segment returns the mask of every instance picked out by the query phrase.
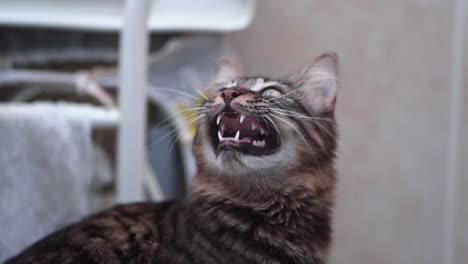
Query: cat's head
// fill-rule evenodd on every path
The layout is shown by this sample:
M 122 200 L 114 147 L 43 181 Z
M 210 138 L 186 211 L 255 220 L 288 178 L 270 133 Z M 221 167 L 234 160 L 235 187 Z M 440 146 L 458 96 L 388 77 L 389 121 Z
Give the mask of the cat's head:
M 230 177 L 243 176 L 267 177 L 273 175 L 286 175 L 299 168 L 318 168 L 325 162 L 333 160 L 336 147 L 336 126 L 334 116 L 334 111 L 336 100 L 338 62 L 335 53 L 329 52 L 318 56 L 308 67 L 286 79 L 273 79 L 261 77 L 243 77 L 233 64 L 226 60 L 220 61 L 216 77 L 210 88 L 211 94 L 204 104 L 201 112 L 194 144 L 194 153 L 200 170 L 206 173 Z

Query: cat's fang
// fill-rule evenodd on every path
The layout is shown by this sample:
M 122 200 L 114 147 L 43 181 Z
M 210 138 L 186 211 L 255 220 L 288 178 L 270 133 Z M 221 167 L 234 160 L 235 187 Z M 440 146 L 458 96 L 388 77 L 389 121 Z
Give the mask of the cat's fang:
M 220 142 L 223 140 L 223 136 L 222 136 L 220 131 L 218 131 L 218 138 Z
M 245 118 L 245 116 L 246 115 L 242 114 L 240 116 L 240 123 L 242 124 Z
M 216 120 L 216 124 L 219 125 L 222 115 L 220 115 L 222 114 L 218 115 Z
M 240 136 L 240 132 L 239 129 L 236 133 L 235 138 L 233 138 L 237 141 L 238 141 Z
M 256 122 L 252 122 L 252 130 L 256 130 L 257 127 L 255 123 Z

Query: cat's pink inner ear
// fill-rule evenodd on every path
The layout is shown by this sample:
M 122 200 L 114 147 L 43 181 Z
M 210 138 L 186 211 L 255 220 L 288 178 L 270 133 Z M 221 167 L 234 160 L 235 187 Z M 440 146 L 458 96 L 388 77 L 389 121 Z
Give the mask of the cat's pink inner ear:
M 227 83 L 239 77 L 240 75 L 239 67 L 230 59 L 226 58 L 223 58 L 218 61 L 217 66 L 215 77 L 213 82 L 221 84 L 222 83 Z
M 338 65 L 338 59 L 336 54 L 332 52 L 327 52 L 317 57 L 302 73 L 300 78 L 301 80 L 303 92 L 313 107 L 315 111 L 324 111 L 322 110 L 334 111 L 337 89 Z

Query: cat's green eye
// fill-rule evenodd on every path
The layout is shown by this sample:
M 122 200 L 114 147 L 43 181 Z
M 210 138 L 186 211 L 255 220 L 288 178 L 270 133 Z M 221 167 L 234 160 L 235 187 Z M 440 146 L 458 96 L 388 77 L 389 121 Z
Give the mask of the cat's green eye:
M 276 89 L 271 88 L 269 89 L 268 89 L 262 92 L 262 96 L 265 97 L 280 97 L 282 95 L 281 92 Z

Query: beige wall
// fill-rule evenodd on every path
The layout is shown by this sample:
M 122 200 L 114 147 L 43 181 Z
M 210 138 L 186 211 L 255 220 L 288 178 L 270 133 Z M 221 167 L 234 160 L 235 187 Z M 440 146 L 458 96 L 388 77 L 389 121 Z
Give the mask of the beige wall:
M 465 36 L 464 72 L 464 83 L 463 87 L 464 93 L 464 111 L 462 115 L 463 121 L 462 131 L 463 137 L 462 135 L 461 162 L 461 172 L 457 182 L 457 208 L 456 206 L 457 216 L 456 218 L 458 227 L 456 237 L 456 253 L 457 263 L 464 263 L 468 262 L 468 193 L 466 189 L 468 186 L 468 21 L 466 21 Z
M 334 227 L 335 242 L 330 263 L 391 264 L 399 263 L 418 264 L 444 264 L 445 209 L 447 160 L 448 120 L 450 104 L 451 46 L 454 0 L 415 0 L 371 1 L 357 0 L 341 1 L 319 0 L 302 1 L 258 0 L 256 19 L 248 30 L 227 36 L 228 41 L 239 54 L 247 72 L 280 75 L 292 72 L 310 61 L 318 52 L 331 49 L 338 52 L 341 60 L 341 85 L 338 102 L 338 116 L 341 134 L 338 165 L 340 181 Z M 468 225 L 468 207 L 461 202 L 468 199 L 468 193 L 463 194 L 463 186 L 468 187 L 468 179 L 459 177 L 458 213 L 456 233 L 457 263 L 468 263 Z M 468 161 L 468 144 L 465 140 L 463 161 Z M 468 110 L 467 106 L 464 126 L 468 129 Z M 462 174 L 468 175 L 468 165 L 464 166 Z

